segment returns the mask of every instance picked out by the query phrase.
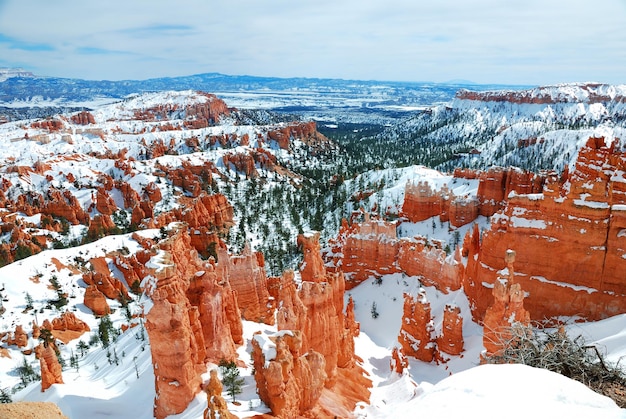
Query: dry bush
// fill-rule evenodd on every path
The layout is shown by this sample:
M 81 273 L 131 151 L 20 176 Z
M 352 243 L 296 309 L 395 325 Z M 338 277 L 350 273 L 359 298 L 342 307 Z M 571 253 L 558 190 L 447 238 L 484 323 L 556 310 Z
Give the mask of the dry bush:
M 487 363 L 518 363 L 549 370 L 578 381 L 586 385 L 593 390 L 611 398 L 622 408 L 626 408 L 626 373 L 617 365 L 612 365 L 606 362 L 596 346 L 587 344 L 581 334 L 575 338 L 570 338 L 562 327 L 556 330 L 550 329 L 539 329 L 517 323 L 496 336 L 502 336 L 502 350 L 494 355 L 483 357 Z

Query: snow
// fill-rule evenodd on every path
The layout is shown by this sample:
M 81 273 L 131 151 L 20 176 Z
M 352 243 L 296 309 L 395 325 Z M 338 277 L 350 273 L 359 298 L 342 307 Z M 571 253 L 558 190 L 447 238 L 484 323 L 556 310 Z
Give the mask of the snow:
M 410 359 L 410 366 L 402 376 L 390 372 L 391 349 L 398 345 L 397 338 L 400 330 L 403 301 L 402 294 L 406 292 L 416 295 L 420 290 L 419 278 L 394 274 L 383 276 L 381 285 L 377 285 L 372 277 L 348 292 L 354 298 L 356 319 L 361 323 L 361 333 L 355 340 L 356 352 L 363 360 L 363 366 L 373 383 L 370 404 L 359 403 L 354 414 L 361 419 L 405 418 L 420 417 L 438 418 L 465 417 L 468 412 L 480 412 L 482 417 L 526 418 L 536 416 L 539 408 L 542 416 L 559 415 L 570 418 L 626 418 L 626 410 L 618 408 L 613 401 L 590 390 L 586 386 L 558 374 L 521 365 L 477 365 L 482 346 L 482 328 L 469 320 L 471 316 L 468 303 L 462 292 L 440 293 L 432 287 L 423 287 L 431 304 L 431 312 L 434 318 L 435 334 L 440 334 L 443 311 L 446 304 L 457 304 L 460 308 L 464 319 L 463 330 L 466 351 L 460 356 L 450 356 L 446 363 L 439 366 Z M 599 322 L 573 323 L 567 328 L 570 336 L 583 335 L 587 343 L 595 343 L 609 362 L 617 363 L 626 353 L 626 331 L 623 327 L 626 315 L 619 315 Z M 380 317 L 373 319 L 370 312 L 371 304 L 375 300 Z
M 512 216 L 511 215 L 510 219 L 512 226 L 516 228 L 523 228 L 542 229 L 546 229 L 547 227 L 545 220 L 528 219 L 520 217 Z
M 613 401 L 594 392 L 581 383 L 569 379 L 559 374 L 518 364 L 505 365 L 481 365 L 453 375 L 434 385 L 423 383 L 414 388 L 405 376 L 387 385 L 386 398 L 374 397 L 372 405 L 357 409 L 358 418 L 411 418 L 415 417 L 442 418 L 467 417 L 470 412 L 487 418 L 496 417 L 516 418 L 541 417 L 593 418 L 624 418 L 624 411 L 618 408 Z

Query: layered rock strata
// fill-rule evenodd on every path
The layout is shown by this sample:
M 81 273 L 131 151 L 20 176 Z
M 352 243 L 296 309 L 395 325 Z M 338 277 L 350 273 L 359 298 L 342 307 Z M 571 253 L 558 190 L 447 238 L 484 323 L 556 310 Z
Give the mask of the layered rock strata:
M 510 194 L 506 206 L 492 217 L 491 228 L 481 236 L 477 230 L 466 240 L 469 245 L 464 289 L 472 304 L 472 313 L 475 319 L 481 319 L 490 303 L 492 290 L 502 266 L 502 256 L 509 247 L 517 252 L 515 280 L 529 294 L 524 303 L 533 318 L 539 320 L 563 316 L 577 316 L 590 320 L 596 320 L 626 311 L 626 283 L 624 277 L 626 246 L 626 154 L 622 150 L 622 142 L 616 139 L 608 147 L 604 138 L 591 138 L 580 150 L 574 169 L 560 178 L 554 175 L 547 178 L 542 194 Z

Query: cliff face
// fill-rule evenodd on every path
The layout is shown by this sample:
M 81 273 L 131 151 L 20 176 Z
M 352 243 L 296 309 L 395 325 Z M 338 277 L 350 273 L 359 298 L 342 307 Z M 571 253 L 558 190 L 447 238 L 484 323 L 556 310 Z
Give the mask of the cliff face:
M 482 240 L 474 236 L 474 251 L 469 253 L 464 289 L 472 302 L 474 317 L 480 319 L 491 301 L 491 286 L 496 282 L 497 272 L 502 266 L 501 256 L 510 248 L 517 252 L 515 281 L 529 294 L 525 304 L 533 319 L 540 319 L 561 316 L 580 316 L 590 320 L 600 319 L 623 312 L 626 308 L 626 283 L 623 276 L 624 263 L 623 256 L 626 252 L 626 201 L 624 192 L 626 157 L 614 140 L 612 147 L 606 147 L 604 139 L 591 138 L 580 151 L 574 170 L 559 180 L 555 175 L 547 180 L 542 194 L 510 195 L 505 207 L 493 216 L 491 229 L 483 234 Z
M 447 255 L 439 242 L 426 243 L 426 239 L 420 237 L 398 239 L 396 232 L 396 223 L 379 220 L 370 220 L 366 214 L 365 221 L 349 225 L 344 221 L 336 239 L 330 241 L 331 251 L 325 255 L 327 263 L 334 266 L 333 270 L 340 270 L 346 274 L 346 288 L 351 289 L 370 276 L 378 276 L 398 272 L 404 272 L 409 275 L 420 275 L 424 284 L 433 285 L 443 292 L 461 288 L 464 269 L 459 251 L 452 255 Z
M 451 225 L 462 224 L 480 215 L 491 216 L 491 229 L 481 234 L 477 227 L 465 238 L 463 248 L 448 256 L 436 241 L 427 242 L 425 238 L 396 238 L 395 224 L 368 220 L 350 225 L 344 222 L 336 239 L 331 241 L 325 261 L 336 270 L 344 270 L 349 289 L 366 278 L 396 272 L 418 277 L 426 285 L 433 285 L 442 291 L 459 289 L 462 285 L 470 301 L 474 319 L 481 321 L 492 300 L 492 289 L 502 266 L 502 256 L 509 249 L 516 250 L 518 271 L 514 280 L 529 294 L 524 305 L 533 319 L 547 319 L 564 315 L 596 320 L 626 311 L 626 283 L 623 278 L 626 235 L 626 154 L 623 150 L 623 142 L 616 138 L 609 146 L 604 138 L 590 138 L 585 146 L 580 149 L 573 169 L 562 174 L 544 173 L 539 175 L 513 168 L 493 168 L 484 172 L 456 171 L 455 175 L 479 180 L 477 199 L 467 200 L 450 197 L 448 190 L 433 191 L 427 183 L 407 184 L 403 215 L 412 220 L 423 220 L 436 215 L 449 218 Z
M 221 274 L 223 277 L 227 277 L 232 289 L 236 291 L 238 304 L 243 318 L 247 320 L 269 324 L 274 324 L 274 299 L 269 296 L 267 277 L 264 266 L 264 259 L 262 253 L 251 251 L 249 245 L 246 245 L 241 255 L 229 255 L 225 249 L 220 249 L 219 256 L 219 268 L 223 270 Z
M 610 85 L 595 83 L 580 83 L 578 84 L 571 84 L 567 90 L 559 89 L 555 86 L 538 87 L 536 88 L 518 92 L 508 91 L 494 91 L 478 92 L 461 89 L 456 95 L 457 99 L 464 100 L 490 102 L 503 102 L 517 104 L 546 104 L 569 103 L 578 103 L 580 102 L 588 104 L 601 103 L 612 101 L 624 103 L 626 99 L 624 96 L 616 95 Z
M 253 340 L 253 355 L 257 385 L 260 397 L 271 407 L 276 417 L 289 418 L 305 415 L 323 418 L 336 416 L 351 417 L 356 401 L 369 399 L 369 380 L 365 379 L 354 352 L 354 338 L 360 329 L 354 320 L 353 304 L 349 304 L 344 314 L 343 297 L 345 286 L 343 274 L 326 272 L 319 250 L 319 233 L 298 236 L 298 242 L 304 253 L 301 275 L 302 281 L 299 291 L 296 286 L 293 273 L 288 272 L 274 285 L 278 290 L 273 291 L 278 297 L 277 325 L 279 333 L 271 336 L 259 335 Z
M 155 379 L 156 394 L 154 415 L 158 418 L 182 412 L 200 389 L 201 380 L 200 373 L 205 371 L 204 361 L 236 360 L 235 344 L 241 341 L 241 320 L 234 294 L 227 281 L 218 279 L 213 264 L 199 259 L 185 227 L 179 226 L 169 237 L 156 245 L 152 259 L 146 264 L 150 274 L 144 281 L 143 286 L 154 303 L 146 317 L 146 328 L 150 340 Z
M 428 182 L 421 181 L 416 184 L 408 181 L 405 187 L 405 195 L 401 215 L 405 217 L 412 222 L 419 222 L 438 215 L 442 222 L 449 221 L 452 226 L 459 227 L 474 221 L 478 215 L 490 216 L 505 206 L 507 198 L 512 191 L 518 194 L 540 193 L 545 179 L 545 175 L 538 175 L 515 168 L 507 168 L 495 167 L 486 171 L 478 172 L 470 170 L 455 170 L 454 179 L 479 179 L 477 197 L 457 196 L 445 185 L 439 190 L 434 190 Z
M 370 220 L 367 214 L 363 223 L 353 224 L 349 228 L 346 224 L 339 234 L 344 241 L 340 252 L 344 252 L 340 269 L 348 275 L 347 288 L 350 289 L 372 275 L 398 272 L 397 260 L 399 245 L 396 232 L 396 224 L 375 220 Z

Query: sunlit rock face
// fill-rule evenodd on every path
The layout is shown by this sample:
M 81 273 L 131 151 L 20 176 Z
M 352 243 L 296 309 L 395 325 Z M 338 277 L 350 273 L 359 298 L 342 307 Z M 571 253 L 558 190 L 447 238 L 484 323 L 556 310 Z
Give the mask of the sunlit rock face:
M 442 335 L 437 340 L 438 349 L 442 352 L 452 355 L 460 355 L 464 349 L 463 326 L 463 319 L 461 315 L 461 309 L 457 306 L 449 304 L 445 306 L 443 314 Z
M 41 383 L 41 390 L 42 392 L 48 389 L 54 384 L 63 384 L 62 369 L 54 349 L 53 349 L 52 345 L 45 346 L 41 343 L 35 350 L 40 361 Z
M 517 251 L 515 280 L 528 295 L 524 304 L 533 319 L 541 320 L 559 316 L 579 316 L 593 321 L 626 311 L 626 279 L 624 275 L 626 247 L 626 155 L 622 150 L 622 142 L 617 139 L 608 146 L 603 138 L 591 138 L 580 151 L 574 169 L 560 178 L 554 175 L 547 178 L 542 193 L 525 194 L 509 193 L 505 207 L 494 214 L 490 230 L 481 236 L 476 230 L 467 241 L 469 246 L 464 288 L 472 304 L 474 318 L 481 319 L 492 300 L 492 289 L 503 266 L 502 256 L 509 248 Z
M 507 250 L 504 260 L 507 266 L 501 272 L 492 289 L 493 301 L 487 310 L 484 317 L 483 345 L 487 356 L 498 356 L 504 348 L 508 346 L 515 332 L 513 328 L 518 327 L 527 327 L 530 323 L 530 315 L 524 307 L 525 294 L 519 283 L 515 282 L 514 264 L 516 255 L 514 250 Z
M 345 220 L 336 239 L 329 241 L 331 251 L 324 255 L 332 271 L 342 271 L 346 278 L 346 288 L 350 289 L 372 276 L 379 277 L 386 274 L 403 272 L 411 276 L 420 276 L 423 284 L 436 287 L 443 292 L 460 289 L 465 266 L 461 262 L 461 255 L 459 250 L 450 255 L 446 254 L 440 242 L 435 241 L 429 242 L 423 237 L 405 238 L 398 238 L 396 231 L 397 223 L 374 219 L 370 219 L 367 215 L 362 223 L 353 222 L 350 226 Z
M 276 322 L 279 332 L 274 335 L 256 335 L 253 341 L 253 356 L 256 380 L 260 397 L 272 409 L 273 415 L 283 418 L 303 416 L 324 418 L 341 417 L 352 417 L 352 412 L 357 401 L 368 400 L 371 382 L 363 376 L 363 371 L 358 365 L 359 360 L 354 353 L 354 338 L 359 332 L 359 326 L 354 319 L 353 302 L 349 302 L 344 314 L 343 294 L 346 288 L 342 272 L 326 272 L 320 253 L 319 232 L 300 235 L 297 242 L 302 248 L 304 255 L 300 276 L 302 280 L 300 286 L 296 285 L 293 272 L 286 272 L 282 278 L 272 280 L 272 292 L 277 298 Z
M 218 277 L 213 261 L 202 261 L 193 247 L 186 227 L 180 223 L 168 237 L 155 245 L 153 257 L 146 263 L 149 273 L 142 285 L 152 300 L 153 304 L 146 316 L 146 325 L 153 359 L 156 393 L 154 415 L 159 418 L 182 412 L 200 389 L 201 381 L 200 375 L 205 369 L 205 361 L 218 362 L 222 359 L 236 360 L 236 344 L 242 343 L 242 331 L 241 318 L 234 292 L 225 278 Z
M 431 313 L 430 303 L 427 299 L 425 293 L 422 289 L 419 294 L 415 297 L 405 292 L 403 309 L 402 324 L 398 339 L 404 354 L 426 362 L 430 362 L 434 359 L 436 347 L 433 333 L 434 329 Z

